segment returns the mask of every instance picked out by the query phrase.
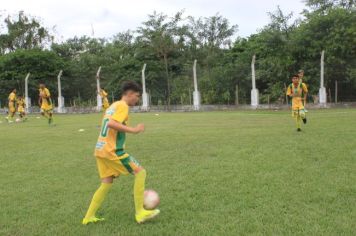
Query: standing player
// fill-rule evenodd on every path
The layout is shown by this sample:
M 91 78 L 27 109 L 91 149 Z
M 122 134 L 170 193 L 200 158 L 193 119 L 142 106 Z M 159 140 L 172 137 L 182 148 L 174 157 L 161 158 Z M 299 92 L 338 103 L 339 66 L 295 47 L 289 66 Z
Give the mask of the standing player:
M 142 223 L 156 216 L 161 212 L 157 209 L 153 210 L 145 210 L 143 205 L 146 171 L 132 156 L 125 152 L 125 145 L 126 133 L 130 133 L 137 134 L 144 131 L 144 124 L 139 124 L 135 127 L 128 126 L 129 114 L 129 106 L 134 106 L 139 100 L 141 89 L 139 85 L 132 81 L 126 81 L 122 86 L 122 96 L 121 100 L 113 103 L 107 110 L 102 121 L 102 125 L 98 140 L 95 149 L 95 154 L 98 169 L 101 180 L 101 184 L 95 193 L 93 197 L 88 210 L 82 222 L 85 226 L 89 223 L 94 223 L 105 219 L 94 216 L 99 208 L 112 185 L 114 178 L 123 175 L 133 174 L 135 176 L 134 187 L 135 218 L 138 223 Z
M 42 116 L 48 118 L 48 124 L 51 124 L 53 120 L 53 110 L 51 96 L 50 92 L 46 87 L 44 83 L 41 83 L 39 86 L 39 100 L 38 100 L 41 111 Z
M 292 99 L 292 115 L 295 119 L 296 120 L 297 132 L 301 131 L 301 119 L 305 125 L 307 122 L 305 111 L 305 107 L 307 96 L 308 91 L 307 86 L 303 83 L 299 83 L 300 80 L 298 75 L 294 75 L 292 78 L 292 84 L 289 85 L 287 91 L 287 95 L 291 97 Z
M 16 112 L 16 105 L 15 107 L 16 99 L 16 94 L 17 90 L 15 89 L 14 88 L 10 94 L 9 93 L 8 100 L 8 116 L 6 118 L 10 123 L 13 122 L 12 120 Z
M 102 99 L 102 105 L 104 115 L 105 113 L 107 109 L 107 107 L 108 109 L 110 105 L 107 97 L 108 96 L 107 92 L 103 89 L 101 89 L 99 95 L 100 95 Z
M 24 116 L 26 115 L 25 112 L 25 101 L 23 97 L 22 96 L 18 96 L 18 98 L 16 102 L 17 104 L 17 110 L 21 119 L 24 120 L 28 119 Z

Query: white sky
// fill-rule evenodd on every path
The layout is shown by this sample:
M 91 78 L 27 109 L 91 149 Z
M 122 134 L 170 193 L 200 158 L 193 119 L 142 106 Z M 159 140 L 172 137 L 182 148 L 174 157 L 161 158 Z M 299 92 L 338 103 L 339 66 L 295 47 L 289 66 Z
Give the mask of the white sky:
M 44 24 L 48 27 L 56 26 L 56 30 L 57 40 L 61 41 L 70 37 L 86 35 L 90 36 L 92 33 L 92 24 L 95 32 L 95 37 L 104 37 L 108 38 L 119 32 L 125 31 L 129 29 L 133 30 L 147 19 L 147 15 L 155 11 L 171 15 L 185 8 L 185 16 L 191 15 L 195 17 L 203 17 L 215 15 L 218 12 L 225 17 L 229 19 L 230 23 L 239 25 L 237 35 L 245 37 L 256 32 L 270 21 L 267 12 L 274 12 L 278 4 L 285 14 L 290 12 L 294 12 L 294 18 L 299 17 L 305 6 L 302 0 L 165 0 L 100 0 L 0 0 L 0 13 L 12 14 L 24 9 L 26 13 L 40 18 Z

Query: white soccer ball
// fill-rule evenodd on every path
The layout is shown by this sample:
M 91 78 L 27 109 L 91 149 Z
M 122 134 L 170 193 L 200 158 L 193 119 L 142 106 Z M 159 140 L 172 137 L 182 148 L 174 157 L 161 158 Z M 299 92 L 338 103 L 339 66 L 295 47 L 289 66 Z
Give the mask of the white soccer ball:
M 144 207 L 146 210 L 150 210 L 154 209 L 159 205 L 160 201 L 160 199 L 158 193 L 153 190 L 145 190 L 144 193 Z
M 15 120 L 17 123 L 22 121 L 21 120 L 20 118 L 16 118 L 16 120 Z

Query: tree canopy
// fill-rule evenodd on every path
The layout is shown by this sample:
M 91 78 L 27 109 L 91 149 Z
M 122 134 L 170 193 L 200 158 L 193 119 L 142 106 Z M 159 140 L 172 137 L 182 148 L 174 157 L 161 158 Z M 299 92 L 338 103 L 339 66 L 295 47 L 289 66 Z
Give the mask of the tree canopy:
M 21 12 L 14 16 L 0 16 L 3 23 L 0 29 L 0 99 L 3 105 L 11 89 L 15 87 L 24 94 L 24 77 L 31 72 L 29 94 L 34 100 L 37 95 L 37 84 L 41 81 L 46 83 L 56 96 L 56 77 L 59 70 L 63 70 L 62 91 L 67 103 L 75 100 L 86 101 L 95 100 L 95 72 L 102 65 L 102 86 L 109 92 L 110 98 L 117 99 L 119 95 L 120 81 L 131 79 L 140 82 L 142 65 L 146 63 L 146 85 L 154 104 L 190 104 L 193 88 L 192 71 L 193 61 L 197 59 L 198 82 L 203 104 L 233 104 L 235 100 L 235 89 L 238 84 L 239 102 L 248 103 L 250 98 L 251 82 L 251 57 L 256 54 L 256 83 L 261 95 L 261 102 L 277 102 L 284 98 L 284 87 L 290 83 L 290 76 L 302 68 L 305 72 L 305 81 L 309 86 L 311 94 L 317 94 L 319 88 L 320 72 L 320 52 L 325 49 L 325 84 L 333 95 L 335 80 L 339 83 L 339 101 L 356 100 L 356 19 L 355 2 L 348 0 L 333 1 L 329 0 L 307 0 L 302 17 L 292 21 L 292 13 L 283 13 L 279 7 L 273 12 L 269 13 L 270 22 L 255 34 L 245 37 L 238 37 L 238 26 L 233 24 L 220 13 L 209 17 L 186 16 L 183 10 L 171 16 L 162 13 L 154 12 L 136 29 L 117 33 L 111 38 L 94 38 L 86 36 L 74 37 L 62 42 L 55 42 L 51 30 L 44 27 L 40 20 Z

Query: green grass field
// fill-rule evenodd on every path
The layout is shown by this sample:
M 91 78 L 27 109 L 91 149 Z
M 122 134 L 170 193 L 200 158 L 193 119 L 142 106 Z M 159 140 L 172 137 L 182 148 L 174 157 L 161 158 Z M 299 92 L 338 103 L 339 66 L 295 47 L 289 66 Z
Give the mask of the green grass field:
M 83 226 L 81 222 L 93 194 L 99 185 L 99 181 L 93 151 L 99 131 L 97 127 L 101 114 L 81 115 L 57 115 L 55 119 L 56 127 L 49 127 L 43 118 L 30 117 L 29 122 L 14 124 L 0 123 L 0 174 L 0 235 L 248 235 L 356 235 L 356 109 L 309 111 L 308 116 L 309 120 L 302 133 L 297 133 L 289 111 L 255 111 L 195 113 L 162 113 L 158 116 L 152 113 L 131 115 L 131 124 L 142 122 L 146 124 L 146 132 L 139 135 L 128 135 L 126 149 L 147 169 L 148 177 L 146 186 L 159 192 L 161 199 L 161 215 L 150 223 L 138 225 L 134 222 L 133 176 L 118 178 L 99 212 L 107 220 L 98 224 Z M 77 131 L 85 128 L 84 132 Z

